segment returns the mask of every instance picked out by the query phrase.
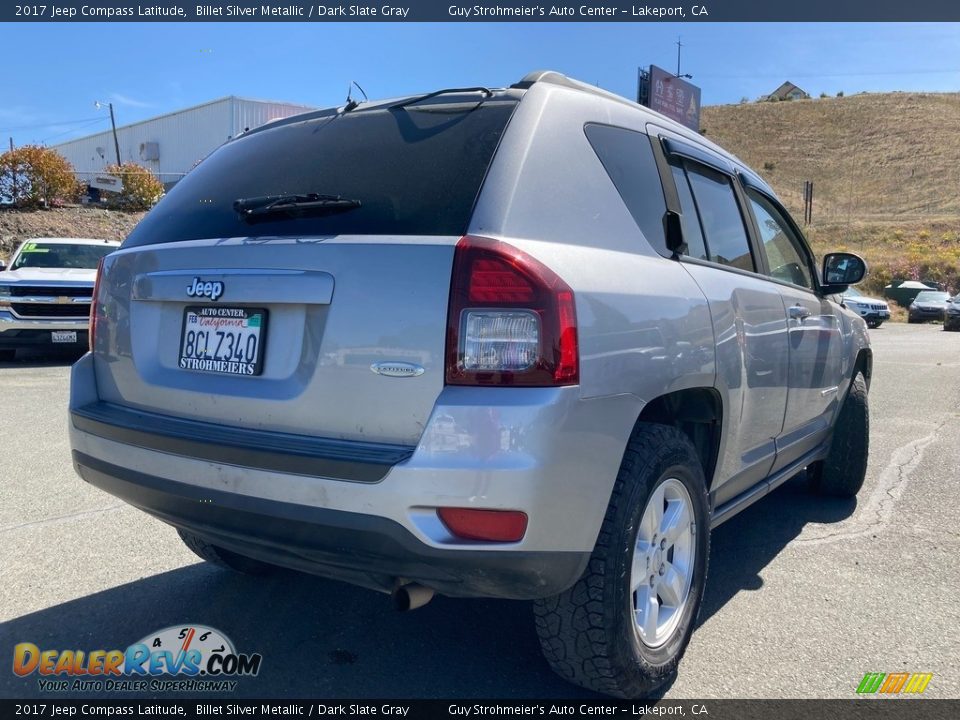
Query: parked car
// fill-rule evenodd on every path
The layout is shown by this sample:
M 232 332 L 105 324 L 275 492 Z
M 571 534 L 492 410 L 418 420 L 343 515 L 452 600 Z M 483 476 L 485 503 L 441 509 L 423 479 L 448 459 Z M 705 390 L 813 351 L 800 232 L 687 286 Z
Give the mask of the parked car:
M 946 291 L 921 291 L 908 307 L 908 323 L 916 323 L 937 320 L 943 320 L 950 296 Z
M 864 295 L 857 289 L 851 287 L 841 295 L 842 304 L 862 317 L 869 328 L 879 328 L 882 323 L 890 318 L 890 312 L 888 304 L 882 300 Z
M 960 329 L 960 294 L 949 299 L 944 314 L 944 323 L 943 327 L 944 331 L 954 331 Z
M 120 247 L 120 242 L 97 239 L 64 238 L 37 238 L 24 241 L 13 254 L 8 266 L 0 261 L 0 359 L 12 360 L 18 348 L 45 347 L 84 348 L 88 346 L 88 330 L 91 300 L 98 263 L 106 255 Z
M 800 230 L 766 183 L 743 163 L 697 133 L 617 96 L 553 72 L 539 72 L 506 89 L 451 89 L 385 102 L 356 103 L 279 120 L 228 141 L 174 187 L 103 264 L 94 306 L 92 351 L 73 367 L 69 429 L 75 466 L 84 479 L 175 527 L 188 547 L 209 563 L 255 574 L 281 565 L 389 592 L 402 610 L 418 607 L 435 594 L 533 600 L 536 628 L 548 663 L 565 679 L 600 692 L 627 697 L 648 695 L 672 676 L 691 636 L 704 591 L 711 530 L 806 468 L 823 494 L 853 497 L 863 484 L 868 453 L 868 391 L 873 359 L 863 318 L 830 299 L 864 277 L 864 261 L 848 253 L 828 254 L 821 273 Z

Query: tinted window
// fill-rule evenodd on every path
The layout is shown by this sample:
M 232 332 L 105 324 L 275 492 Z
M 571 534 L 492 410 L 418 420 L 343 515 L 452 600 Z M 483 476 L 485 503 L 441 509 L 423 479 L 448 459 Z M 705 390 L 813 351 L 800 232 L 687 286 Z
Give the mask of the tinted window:
M 31 241 L 24 244 L 10 270 L 16 270 L 22 268 L 53 268 L 96 269 L 101 258 L 117 249 L 115 245 L 68 244 L 36 242 Z
M 658 252 L 669 255 L 666 245 L 663 223 L 666 208 L 663 192 L 648 136 L 638 132 L 604 125 L 590 124 L 584 127 L 586 136 L 632 216 L 647 240 Z
M 781 213 L 768 199 L 752 190 L 747 192 L 770 269 L 770 276 L 776 279 L 811 289 L 813 288 L 812 272 L 805 254 L 801 250 L 799 244 L 800 240 L 795 235 Z
M 297 236 L 345 234 L 458 235 L 465 232 L 481 183 L 517 101 L 491 100 L 478 105 L 477 101 L 412 105 L 402 109 L 362 109 L 339 115 L 328 112 L 295 122 L 252 132 L 225 144 L 204 160 L 170 191 L 125 241 L 125 247 L 190 239 L 250 236 Z M 272 214 L 252 224 L 240 219 L 232 206 L 236 199 L 311 193 L 332 195 L 360 201 L 360 207 L 338 212 Z
M 710 260 L 744 270 L 755 271 L 747 234 L 731 182 L 729 177 L 698 164 L 686 163 L 688 176 L 703 228 Z
M 671 168 L 676 185 L 681 206 L 681 223 L 684 241 L 687 245 L 687 256 L 705 260 L 709 259 L 706 248 L 696 208 L 686 175 L 682 167 L 672 165 Z

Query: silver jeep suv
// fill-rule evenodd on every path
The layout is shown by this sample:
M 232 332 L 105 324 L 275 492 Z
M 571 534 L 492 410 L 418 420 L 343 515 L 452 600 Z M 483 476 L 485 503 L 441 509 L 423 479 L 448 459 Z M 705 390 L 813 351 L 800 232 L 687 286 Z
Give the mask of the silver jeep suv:
M 853 254 L 827 255 L 821 274 L 797 226 L 762 179 L 721 148 L 652 111 L 555 73 L 539 71 L 506 89 L 451 89 L 390 101 L 347 105 L 277 121 L 227 142 L 182 180 L 103 263 L 93 309 L 92 350 L 73 369 L 69 417 L 74 464 L 82 478 L 175 527 L 191 550 L 212 563 L 253 574 L 284 566 L 392 593 L 400 607 L 417 607 L 433 595 L 533 599 L 537 630 L 551 667 L 570 681 L 614 696 L 643 697 L 670 679 L 690 638 L 704 590 L 711 530 L 805 468 L 826 494 L 852 496 L 861 488 L 866 468 L 871 354 L 864 321 L 829 298 L 863 278 L 865 263 Z

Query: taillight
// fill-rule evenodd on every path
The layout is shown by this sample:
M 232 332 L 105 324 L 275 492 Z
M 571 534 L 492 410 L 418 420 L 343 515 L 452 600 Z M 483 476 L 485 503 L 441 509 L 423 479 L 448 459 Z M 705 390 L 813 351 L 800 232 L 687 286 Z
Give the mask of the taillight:
M 579 381 L 579 357 L 574 293 L 563 280 L 540 262 L 505 242 L 467 235 L 459 241 L 455 251 L 448 316 L 446 382 L 453 385 L 497 385 L 530 386 L 572 385 Z
M 97 324 L 99 290 L 103 270 L 104 258 L 101 258 L 98 263 L 97 272 L 91 301 L 88 334 L 88 346 L 91 353 L 94 348 L 94 341 Z
M 436 509 L 438 516 L 453 535 L 461 539 L 500 542 L 516 542 L 522 539 L 527 528 L 528 518 L 523 511 L 494 510 L 444 507 Z

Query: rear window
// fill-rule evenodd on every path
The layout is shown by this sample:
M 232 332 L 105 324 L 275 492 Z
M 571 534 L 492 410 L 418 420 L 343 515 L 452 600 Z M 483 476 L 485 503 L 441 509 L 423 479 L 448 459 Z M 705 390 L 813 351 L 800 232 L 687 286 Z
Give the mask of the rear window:
M 242 136 L 215 151 L 181 180 L 131 233 L 123 247 L 208 238 L 258 236 L 298 236 L 352 234 L 463 235 L 485 174 L 517 101 L 513 99 L 493 99 L 485 102 L 423 103 L 395 109 L 358 110 L 340 115 L 331 113 Z M 249 222 L 239 217 L 233 206 L 236 200 L 313 193 L 359 201 L 360 206 L 335 212 L 270 214 Z

